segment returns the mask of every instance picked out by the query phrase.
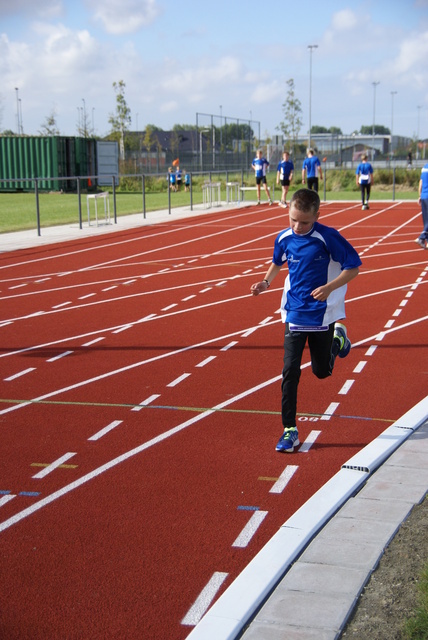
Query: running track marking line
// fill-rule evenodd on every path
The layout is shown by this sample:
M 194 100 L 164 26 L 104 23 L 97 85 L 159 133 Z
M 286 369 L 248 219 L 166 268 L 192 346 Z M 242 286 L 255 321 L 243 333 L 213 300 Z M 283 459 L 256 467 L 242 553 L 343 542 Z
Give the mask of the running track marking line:
M 120 373 L 169 357 L 216 342 L 235 335 L 240 335 L 240 330 L 231 334 L 214 338 L 204 342 L 192 345 L 164 354 L 157 356 L 110 371 L 100 375 L 48 393 L 44 395 L 8 408 L 0 411 L 0 416 L 23 407 L 28 406 L 35 402 L 39 402 L 60 394 L 101 380 Z M 424 321 L 428 320 L 428 315 L 417 319 L 382 332 L 382 338 L 386 335 Z M 380 333 L 374 335 L 354 343 L 354 347 L 362 345 L 380 339 Z M 278 375 L 269 382 L 269 384 L 279 381 L 282 376 Z M 311 364 L 307 363 L 301 367 L 305 368 Z
M 228 573 L 220 572 L 215 572 L 208 583 L 204 588 L 181 622 L 182 625 L 189 626 L 195 626 L 200 620 L 210 605 L 216 594 L 222 585 L 224 581 L 228 576 Z
M 295 473 L 298 469 L 298 465 L 287 465 L 284 470 L 281 474 L 279 478 L 271 488 L 269 493 L 273 493 L 277 494 L 282 493 L 285 488 Z
M 236 402 L 279 380 L 281 376 L 276 377 L 253 387 L 219 404 L 211 410 L 199 414 L 169 430 L 113 459 L 75 481 L 58 490 L 8 519 L 0 524 L 0 533 L 18 522 L 70 492 L 85 484 L 105 472 L 125 461 L 160 443 L 205 418 L 213 414 L 217 410 L 227 406 Z
M 61 457 L 49 465 L 37 474 L 33 476 L 33 479 L 42 479 L 64 463 L 72 457 L 77 454 L 69 452 L 65 454 Z
M 252 538 L 268 513 L 267 511 L 261 511 L 259 510 L 254 512 L 249 521 L 233 543 L 232 547 L 244 548 L 247 547 Z
M 34 367 L 30 367 L 20 372 L 8 377 L 9 378 L 5 378 L 4 381 L 12 381 L 35 370 L 35 368 Z
M 11 517 L 0 524 L 0 533 L 25 518 L 63 496 L 130 458 L 173 436 L 181 431 L 218 411 L 263 388 L 279 381 L 283 375 L 278 375 L 216 406 L 212 409 L 198 415 L 148 441 L 112 460 L 82 477 Z M 312 431 L 299 450 L 305 452 L 315 438 L 320 432 Z M 373 335 L 355 344 L 360 345 L 373 340 Z M 92 381 L 92 379 L 71 387 L 82 386 Z M 0 415 L 17 408 L 13 407 L 0 412 Z M 401 326 L 401 328 L 413 325 L 417 320 Z M 55 395 L 64 390 L 58 390 L 47 395 Z M 26 406 L 31 403 L 19 404 L 18 407 Z M 397 331 L 400 327 L 396 327 L 389 332 Z M 133 368 L 141 363 L 124 368 Z M 305 368 L 311 364 L 307 363 L 301 368 Z M 112 375 L 111 371 L 103 377 Z M 419 320 L 419 321 L 428 319 L 428 316 Z
M 96 441 L 98 440 L 105 435 L 118 426 L 124 421 L 120 420 L 117 420 L 112 422 L 101 430 L 92 436 L 87 439 L 90 441 Z
M 300 447 L 299 450 L 300 453 L 307 453 L 318 437 L 321 433 L 321 431 L 317 431 L 315 430 L 310 432 L 308 436 Z

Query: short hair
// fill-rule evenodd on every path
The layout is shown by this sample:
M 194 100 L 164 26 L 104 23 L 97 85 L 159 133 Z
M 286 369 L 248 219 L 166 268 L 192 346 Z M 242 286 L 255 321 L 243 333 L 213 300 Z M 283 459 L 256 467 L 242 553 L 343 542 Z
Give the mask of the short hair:
M 290 201 L 290 209 L 292 205 L 300 211 L 307 213 L 311 213 L 315 216 L 319 212 L 320 204 L 320 199 L 318 194 L 316 191 L 304 188 L 302 188 L 294 192 Z
M 368 158 L 368 157 L 367 153 L 363 153 L 361 156 L 362 161 L 363 160 L 367 160 Z
M 313 155 L 314 155 L 314 149 L 312 148 L 308 148 L 307 153 Z
M 284 149 L 283 154 L 287 154 L 290 155 L 289 150 L 288 149 Z

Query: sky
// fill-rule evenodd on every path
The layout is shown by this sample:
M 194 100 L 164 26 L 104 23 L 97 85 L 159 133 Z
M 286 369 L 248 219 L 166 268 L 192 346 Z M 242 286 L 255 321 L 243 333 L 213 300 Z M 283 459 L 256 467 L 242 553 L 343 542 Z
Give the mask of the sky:
M 373 122 L 393 130 L 394 135 L 428 138 L 428 0 L 308 0 L 289 3 L 282 0 L 185 0 L 0 0 L 0 130 L 17 131 L 17 111 L 25 134 L 38 135 L 53 111 L 61 135 L 75 136 L 84 110 L 89 125 L 99 137 L 110 133 L 109 118 L 115 111 L 117 101 L 112 82 L 125 82 L 125 98 L 132 115 L 130 129 L 143 131 L 148 123 L 169 131 L 177 123 L 207 127 L 235 120 L 251 123 L 257 137 L 278 136 L 289 79 L 294 80 L 295 96 L 301 103 L 302 135 L 308 132 L 309 124 L 327 127 L 339 127 L 346 136 Z

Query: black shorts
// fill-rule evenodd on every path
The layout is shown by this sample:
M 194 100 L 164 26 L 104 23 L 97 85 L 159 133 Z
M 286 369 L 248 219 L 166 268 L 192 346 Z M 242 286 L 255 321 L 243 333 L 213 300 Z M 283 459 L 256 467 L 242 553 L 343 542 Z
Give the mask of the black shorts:
M 266 176 L 262 176 L 264 177 L 256 177 L 256 184 L 258 185 L 262 184 L 266 184 Z
M 290 180 L 287 178 L 280 180 L 282 186 L 289 186 L 290 184 Z
M 308 189 L 314 190 L 314 191 L 318 192 L 318 190 L 319 182 L 318 177 L 312 177 L 307 179 L 307 183 Z

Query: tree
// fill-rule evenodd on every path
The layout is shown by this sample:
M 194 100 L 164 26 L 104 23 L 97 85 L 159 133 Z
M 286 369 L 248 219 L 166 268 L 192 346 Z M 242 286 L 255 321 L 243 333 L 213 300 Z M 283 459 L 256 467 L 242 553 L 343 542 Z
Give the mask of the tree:
M 60 132 L 57 125 L 56 118 L 56 112 L 54 108 L 53 108 L 50 114 L 46 117 L 44 122 L 41 126 L 41 128 L 39 131 L 40 135 L 47 136 L 59 136 Z
M 110 114 L 109 121 L 112 128 L 113 136 L 117 137 L 120 141 L 120 151 L 121 159 L 123 160 L 125 155 L 124 152 L 124 136 L 128 129 L 131 122 L 131 111 L 127 104 L 125 97 L 125 82 L 121 80 L 118 82 L 113 82 L 113 87 L 116 94 L 116 110 L 115 114 Z
M 282 106 L 284 114 L 284 119 L 276 129 L 281 130 L 288 141 L 288 146 L 291 146 L 293 153 L 302 123 L 301 117 L 302 109 L 300 100 L 295 95 L 294 79 L 289 79 L 287 82 L 288 89 L 286 99 Z
M 371 125 L 367 126 L 361 126 L 360 133 L 362 135 L 372 135 L 373 133 L 373 128 L 374 130 L 374 134 L 377 135 L 390 135 L 390 129 L 384 126 L 380 125 Z

